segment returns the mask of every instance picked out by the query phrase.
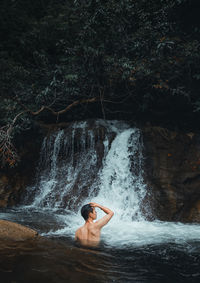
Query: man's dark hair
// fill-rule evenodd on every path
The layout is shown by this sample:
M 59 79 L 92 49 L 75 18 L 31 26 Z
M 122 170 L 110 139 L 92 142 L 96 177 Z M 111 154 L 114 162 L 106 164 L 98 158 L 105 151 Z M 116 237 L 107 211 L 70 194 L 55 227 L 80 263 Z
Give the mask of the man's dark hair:
M 81 209 L 81 213 L 82 217 L 86 220 L 85 221 L 88 219 L 90 211 L 91 212 L 93 212 L 93 207 L 89 204 L 84 205 Z

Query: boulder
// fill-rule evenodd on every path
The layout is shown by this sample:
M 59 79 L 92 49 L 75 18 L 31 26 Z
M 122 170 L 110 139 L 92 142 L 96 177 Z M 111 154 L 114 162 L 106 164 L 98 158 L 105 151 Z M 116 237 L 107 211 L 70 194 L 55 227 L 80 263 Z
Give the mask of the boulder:
M 0 239 L 19 241 L 23 240 L 32 239 L 38 236 L 38 233 L 34 230 L 19 224 L 9 221 L 4 220 L 0 220 Z

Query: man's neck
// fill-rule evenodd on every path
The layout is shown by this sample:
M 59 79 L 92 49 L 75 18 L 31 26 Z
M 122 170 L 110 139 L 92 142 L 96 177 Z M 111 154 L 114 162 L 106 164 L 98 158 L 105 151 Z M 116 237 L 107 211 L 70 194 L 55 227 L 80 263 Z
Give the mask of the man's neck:
M 93 219 L 92 218 L 88 218 L 86 222 L 86 224 L 93 224 Z

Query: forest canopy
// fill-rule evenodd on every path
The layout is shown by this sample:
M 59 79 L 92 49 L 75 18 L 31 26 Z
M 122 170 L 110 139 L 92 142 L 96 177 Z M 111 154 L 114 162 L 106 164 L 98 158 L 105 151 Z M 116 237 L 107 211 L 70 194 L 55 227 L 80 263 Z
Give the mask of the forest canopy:
M 107 0 L 59 0 L 1 0 L 0 5 L 0 89 L 1 93 L 0 108 L 0 126 L 4 134 L 13 125 L 12 134 L 32 128 L 36 120 L 47 123 L 91 118 L 124 119 L 148 122 L 174 128 L 189 129 L 198 128 L 198 123 L 200 107 L 200 27 L 199 12 L 200 4 L 198 0 L 125 0 L 121 1 Z M 71 105 L 67 111 L 62 111 Z

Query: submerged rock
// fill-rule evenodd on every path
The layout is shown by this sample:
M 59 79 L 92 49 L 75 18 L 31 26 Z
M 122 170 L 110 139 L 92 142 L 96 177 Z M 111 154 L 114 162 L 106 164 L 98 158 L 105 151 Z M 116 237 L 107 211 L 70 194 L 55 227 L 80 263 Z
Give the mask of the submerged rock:
M 0 220 L 0 239 L 19 241 L 21 240 L 32 239 L 38 236 L 38 233 L 34 230 L 19 224 L 9 221 L 4 220 Z

